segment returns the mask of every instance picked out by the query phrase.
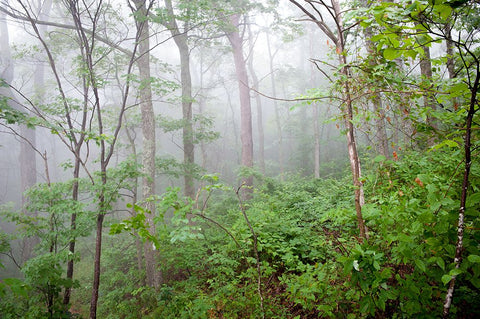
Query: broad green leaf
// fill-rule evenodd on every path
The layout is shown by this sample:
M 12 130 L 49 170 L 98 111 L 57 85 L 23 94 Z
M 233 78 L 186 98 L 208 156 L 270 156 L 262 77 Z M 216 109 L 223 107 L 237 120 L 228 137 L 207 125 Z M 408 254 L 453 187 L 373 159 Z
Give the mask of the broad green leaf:
M 443 20 L 447 20 L 450 15 L 451 15 L 453 10 L 451 6 L 442 4 L 440 4 L 435 6 L 435 10 L 440 14 L 440 16 Z
M 416 259 L 415 262 L 416 266 L 423 272 L 427 271 L 426 270 L 426 267 L 424 262 L 420 259 Z
M 374 162 L 377 163 L 385 161 L 386 157 L 383 155 L 379 155 L 374 158 Z
M 466 207 L 468 208 L 480 203 L 480 193 L 475 193 L 467 197 Z
M 440 143 L 433 146 L 432 149 L 435 150 L 442 149 L 440 148 L 446 147 L 457 148 L 460 146 L 458 142 L 454 140 L 445 140 Z
M 438 257 L 436 261 L 437 265 L 443 270 L 445 270 L 445 263 L 443 259 L 439 257 Z
M 457 97 L 462 95 L 469 90 L 467 84 L 463 82 L 460 82 L 450 87 L 450 93 L 452 96 L 453 97 Z
M 470 261 L 472 263 L 480 263 L 480 256 L 476 255 L 470 255 L 467 257 L 468 261 Z
M 452 268 L 454 269 L 450 270 L 449 275 L 451 275 L 453 278 L 453 276 L 457 276 L 463 272 L 461 269 L 457 268 Z
M 397 49 L 393 48 L 388 48 L 384 50 L 383 53 L 384 58 L 388 60 L 394 60 L 399 57 L 401 56 L 401 52 Z
M 452 278 L 452 276 L 447 274 L 446 274 L 444 275 L 443 275 L 441 279 L 444 285 L 447 285 L 450 281 Z

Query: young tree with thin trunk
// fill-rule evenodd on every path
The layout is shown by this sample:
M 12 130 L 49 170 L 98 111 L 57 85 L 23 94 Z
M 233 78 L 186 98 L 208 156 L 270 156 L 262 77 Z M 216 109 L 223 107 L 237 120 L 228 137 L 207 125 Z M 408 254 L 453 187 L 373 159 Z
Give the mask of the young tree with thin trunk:
M 73 23 L 69 25 L 55 23 L 51 25 L 75 31 L 73 37 L 78 41 L 78 55 L 81 61 L 80 84 L 78 92 L 82 94 L 83 102 L 79 110 L 68 95 L 65 87 L 69 85 L 57 67 L 55 54 L 39 28 L 40 25 L 49 25 L 50 23 L 39 19 L 30 11 L 30 7 L 26 2 L 18 1 L 21 10 L 14 11 L 2 10 L 15 19 L 28 22 L 31 27 L 33 33 L 38 40 L 46 56 L 54 82 L 59 93 L 59 99 L 64 111 L 62 122 L 58 120 L 49 120 L 43 112 L 30 100 L 29 102 L 38 117 L 58 131 L 57 135 L 73 154 L 75 160 L 74 175 L 78 177 L 81 166 L 98 192 L 97 196 L 96 235 L 92 292 L 90 310 L 90 318 L 95 318 L 99 293 L 103 222 L 106 214 L 110 209 L 110 204 L 114 197 L 106 191 L 106 187 L 109 176 L 107 170 L 114 152 L 116 143 L 122 124 L 123 115 L 126 109 L 130 88 L 130 82 L 126 82 L 122 90 L 120 107 L 116 118 L 112 119 L 115 125 L 111 131 L 105 127 L 104 118 L 104 112 L 101 89 L 101 79 L 98 74 L 98 61 L 106 57 L 95 53 L 109 51 L 97 51 L 100 42 L 111 45 L 123 53 L 130 53 L 126 69 L 127 78 L 132 75 L 138 44 L 140 37 L 138 32 L 132 51 L 119 48 L 107 39 L 101 37 L 99 33 L 103 26 L 100 21 L 109 5 L 105 6 L 101 1 L 97 6 L 83 7 L 77 2 L 72 0 L 64 3 L 64 7 Z M 99 155 L 99 170 L 100 180 L 96 180 L 86 165 L 87 158 L 82 158 L 81 151 L 82 145 L 87 142 L 87 134 L 88 140 L 95 139 L 97 143 Z M 70 243 L 70 251 L 73 255 L 75 242 L 75 214 L 72 214 L 72 239 Z M 73 186 L 73 198 L 78 200 L 78 180 L 75 178 Z M 73 262 L 68 262 L 67 277 L 73 276 Z M 64 297 L 64 303 L 69 304 L 70 291 L 66 290 Z M 111 138 L 106 140 L 107 132 L 111 132 Z M 92 125 L 93 120 L 97 121 L 96 125 Z
M 354 124 L 353 99 L 350 84 L 352 77 L 350 69 L 347 59 L 347 51 L 345 39 L 345 30 L 343 24 L 343 12 L 340 7 L 339 0 L 331 0 L 331 6 L 322 2 L 317 9 L 317 3 L 313 3 L 309 1 L 303 1 L 310 6 L 310 10 L 305 6 L 295 0 L 290 0 L 290 2 L 299 8 L 313 22 L 324 32 L 326 36 L 334 42 L 340 69 L 339 72 L 342 78 L 340 83 L 342 88 L 341 109 L 343 113 L 344 123 L 347 129 L 347 144 L 350 164 L 353 180 L 356 213 L 358 226 L 360 235 L 360 241 L 367 237 L 366 228 L 362 213 L 362 207 L 365 202 L 361 174 L 360 160 L 358 155 Z M 326 9 L 328 14 L 332 17 L 336 30 L 334 31 L 326 24 L 320 10 Z
M 456 239 L 453 262 L 448 266 L 449 271 L 440 279 L 447 287 L 443 307 L 443 318 L 449 317 L 458 276 L 462 275 L 465 270 L 461 270 L 467 235 L 464 231 L 468 221 L 468 209 L 475 209 L 466 202 L 470 194 L 473 190 L 470 186 L 470 174 L 473 163 L 475 117 L 478 112 L 480 81 L 480 55 L 478 49 L 478 30 L 471 25 L 471 17 L 474 12 L 478 18 L 478 4 L 468 1 L 457 3 L 446 2 L 434 3 L 417 1 L 400 2 L 388 7 L 380 2 L 373 10 L 378 14 L 376 22 L 387 31 L 386 35 L 394 35 L 403 41 L 394 41 L 390 38 L 379 38 L 384 55 L 392 59 L 402 56 L 421 57 L 421 72 L 425 83 L 422 87 L 421 93 L 424 98 L 424 107 L 434 102 L 433 98 L 443 102 L 442 108 L 446 110 L 441 118 L 446 118 L 441 125 L 450 126 L 451 133 L 445 137 L 445 142 L 450 142 L 452 137 L 459 141 L 463 140 L 463 160 L 457 165 L 463 164 L 463 172 L 460 183 L 461 187 L 458 191 L 459 201 L 458 218 L 456 224 Z M 429 55 L 428 46 L 437 41 L 447 41 L 446 72 L 448 78 L 441 81 L 432 81 L 433 72 Z M 455 72 L 462 74 L 463 81 L 457 80 Z M 457 35 L 452 37 L 452 25 L 455 25 Z M 410 10 L 409 15 L 403 15 L 406 9 Z M 456 64 L 459 70 L 453 69 Z M 458 52 L 455 56 L 453 48 Z M 450 115 L 458 113 L 458 117 Z M 410 25 L 416 25 L 413 30 Z

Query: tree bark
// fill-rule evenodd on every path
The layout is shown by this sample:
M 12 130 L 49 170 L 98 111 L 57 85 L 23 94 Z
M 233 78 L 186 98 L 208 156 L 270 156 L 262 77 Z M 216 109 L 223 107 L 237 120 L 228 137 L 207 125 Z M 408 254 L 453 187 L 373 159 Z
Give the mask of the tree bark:
M 138 48 L 138 58 L 137 63 L 140 75 L 141 88 L 139 93 L 142 123 L 143 145 L 142 161 L 144 176 L 142 182 L 142 191 L 145 202 L 147 215 L 147 223 L 149 226 L 149 231 L 153 236 L 156 232 L 153 218 L 155 215 L 155 207 L 151 197 L 155 195 L 155 156 L 156 152 L 155 133 L 155 115 L 153 110 L 150 67 L 150 36 L 148 19 L 146 18 L 153 2 L 147 7 L 147 0 L 134 0 L 136 13 L 138 14 L 136 23 L 137 27 L 139 47 Z M 150 242 L 145 242 L 144 248 L 146 271 L 146 281 L 147 285 L 158 288 L 162 280 L 161 275 L 156 266 L 156 251 Z
M 192 93 L 192 83 L 190 67 L 190 51 L 188 43 L 188 35 L 189 25 L 186 21 L 182 32 L 180 29 L 175 17 L 171 0 L 165 0 L 165 5 L 169 14 L 169 17 L 167 25 L 177 46 L 180 55 L 181 73 L 182 103 L 183 127 L 183 144 L 184 164 L 185 168 L 184 175 L 184 195 L 194 199 L 195 195 L 195 185 L 193 173 L 193 167 L 195 163 L 195 156 L 194 133 L 192 120 L 193 116 L 192 107 L 193 100 Z
M 463 244 L 465 223 L 465 214 L 468 191 L 469 183 L 469 177 L 472 161 L 472 129 L 473 119 L 476 112 L 476 107 L 478 104 L 477 96 L 480 85 L 480 60 L 474 56 L 474 68 L 476 73 L 475 80 L 471 83 L 470 88 L 471 94 L 468 111 L 465 123 L 464 152 L 464 170 L 461 193 L 460 204 L 457 227 L 457 238 L 454 262 L 456 270 L 460 268 L 462 261 Z M 457 275 L 453 275 L 449 283 L 444 303 L 443 312 L 443 318 L 448 318 L 453 297 Z
M 257 121 L 258 143 L 258 165 L 262 173 L 265 174 L 265 163 L 264 140 L 263 117 L 262 100 L 259 93 L 255 93 L 255 98 L 257 114 Z M 250 24 L 247 20 L 248 33 L 249 51 L 248 68 L 252 81 L 253 89 L 258 92 L 259 90 L 259 83 L 258 78 L 255 71 L 254 64 L 254 41 L 253 36 Z
M 104 216 L 103 212 L 97 215 L 96 230 L 95 253 L 94 258 L 94 272 L 92 288 L 92 292 L 90 306 L 90 310 L 89 319 L 96 319 L 97 307 L 99 294 L 99 290 L 101 270 L 101 263 L 100 265 L 101 259 L 102 239 L 102 235 Z M 102 201 L 102 198 L 99 199 Z
M 235 29 L 227 33 L 227 36 L 231 45 L 234 61 L 239 89 L 241 116 L 241 139 L 242 149 L 241 162 L 242 166 L 250 168 L 253 167 L 253 148 L 252 125 L 251 104 L 248 83 L 247 69 L 243 53 L 243 40 L 238 29 L 240 22 L 240 14 L 233 14 L 230 18 L 230 25 Z M 246 185 L 243 188 L 244 196 L 249 197 L 251 196 L 253 183 L 253 176 L 248 176 L 243 178 L 242 184 Z
M 340 73 L 344 79 L 342 81 L 343 90 L 342 93 L 342 104 L 341 108 L 347 130 L 347 144 L 353 181 L 356 214 L 360 237 L 360 241 L 367 237 L 367 233 L 362 213 L 362 207 L 364 203 L 364 196 L 363 185 L 361 181 L 361 167 L 356 144 L 355 129 L 353 122 L 353 105 L 349 82 L 352 78 L 349 70 L 347 58 L 345 51 L 345 42 L 342 17 L 342 12 L 340 7 L 339 0 L 331 0 L 332 7 L 322 4 L 323 8 L 327 10 L 333 18 L 336 26 L 336 33 L 332 31 L 326 23 L 322 19 L 318 19 L 295 0 L 289 1 L 304 12 L 336 45 L 336 51 L 341 68 Z M 318 9 L 313 11 L 319 13 Z
M 23 138 L 20 142 L 20 152 L 19 159 L 21 180 L 22 206 L 23 210 L 28 200 L 25 196 L 25 191 L 36 183 L 36 159 L 34 149 L 36 142 L 35 130 L 28 128 L 26 125 L 19 123 L 19 135 Z M 14 63 L 10 52 L 9 33 L 5 12 L 0 12 L 0 58 L 2 62 L 0 66 L 4 67 L 0 72 L 0 78 L 8 84 L 6 85 L 12 85 L 14 77 Z M 21 258 L 21 263 L 25 262 L 32 257 L 33 247 L 38 241 L 31 237 L 27 237 L 22 240 Z M 0 87 L 0 97 L 7 97 L 9 106 L 20 111 L 25 112 L 17 101 L 13 92 L 9 87 Z M 24 211 L 25 215 L 28 212 Z
M 362 207 L 364 204 L 364 196 L 363 185 L 361 181 L 361 167 L 356 144 L 355 129 L 353 122 L 353 106 L 349 83 L 351 76 L 347 62 L 347 58 L 345 52 L 345 43 L 340 5 L 338 0 L 332 0 L 332 3 L 336 18 L 338 35 L 337 48 L 337 52 L 341 68 L 341 74 L 346 78 L 343 82 L 343 92 L 344 114 L 345 124 L 347 128 L 347 143 L 350 163 L 352 172 L 355 197 L 355 205 L 357 218 L 357 222 L 361 239 L 366 238 L 366 229 L 362 213 Z
M 278 138 L 278 158 L 280 170 L 280 180 L 284 180 L 285 167 L 283 137 L 282 120 L 281 122 L 279 107 L 277 100 L 273 100 L 275 120 L 277 130 Z M 277 96 L 276 85 L 274 73 L 274 54 L 271 49 L 270 38 L 268 33 L 266 34 L 267 42 L 267 46 L 269 57 L 269 66 L 272 94 L 274 97 Z

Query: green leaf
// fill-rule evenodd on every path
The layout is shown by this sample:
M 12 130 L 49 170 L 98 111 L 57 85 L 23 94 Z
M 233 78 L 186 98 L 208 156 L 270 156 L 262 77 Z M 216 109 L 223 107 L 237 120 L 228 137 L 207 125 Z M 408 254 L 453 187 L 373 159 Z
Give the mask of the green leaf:
M 2 281 L 8 286 L 9 286 L 13 293 L 17 296 L 21 296 L 26 297 L 29 289 L 29 287 L 23 280 L 15 278 L 6 278 Z
M 423 272 L 427 271 L 426 270 L 426 267 L 424 262 L 420 259 L 416 259 L 415 262 L 416 266 Z
M 450 93 L 452 96 L 453 97 L 457 97 L 462 95 L 469 90 L 467 84 L 463 82 L 460 82 L 450 87 Z
M 377 163 L 382 162 L 386 160 L 386 157 L 383 155 L 379 155 L 374 158 L 374 162 Z
M 476 255 L 469 255 L 467 258 L 469 262 L 474 263 L 480 263 L 480 256 Z
M 436 261 L 437 265 L 443 270 L 445 270 L 445 263 L 443 259 L 439 257 L 438 257 Z
M 394 60 L 400 56 L 401 54 L 401 53 L 398 49 L 392 48 L 388 48 L 384 50 L 383 53 L 384 58 L 388 60 Z
M 467 197 L 466 207 L 468 208 L 480 203 L 480 193 L 475 193 Z
M 437 12 L 438 12 L 440 16 L 443 20 L 447 20 L 450 15 L 451 15 L 453 10 L 452 7 L 451 7 L 447 5 L 442 4 L 434 6 Z
M 447 285 L 450 281 L 452 278 L 453 277 L 447 274 L 446 274 L 444 275 L 443 275 L 441 279 L 444 285 Z
M 454 140 L 445 140 L 440 143 L 433 146 L 432 149 L 432 150 L 436 150 L 440 149 L 444 147 L 457 148 L 460 146 L 458 142 Z
M 455 268 L 451 270 L 450 269 L 449 276 L 450 274 L 453 278 L 453 276 L 457 276 L 463 272 L 460 268 Z

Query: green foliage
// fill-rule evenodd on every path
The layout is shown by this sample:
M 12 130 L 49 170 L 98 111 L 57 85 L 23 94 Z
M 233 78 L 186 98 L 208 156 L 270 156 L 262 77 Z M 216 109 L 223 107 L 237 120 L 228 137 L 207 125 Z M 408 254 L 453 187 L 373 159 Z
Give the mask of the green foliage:
M 62 277 L 63 270 L 61 265 L 66 261 L 67 256 L 63 254 L 47 253 L 28 260 L 22 268 L 25 279 L 9 278 L 5 279 L 0 284 L 0 295 L 3 299 L 0 303 L 0 309 L 3 318 L 70 318 L 63 305 L 60 292 L 67 287 L 79 288 L 79 282 L 70 280 Z
M 468 309 L 473 313 L 479 312 L 474 296 L 479 296 L 480 282 L 479 222 L 480 196 L 476 196 L 480 174 L 475 165 L 472 169 L 471 198 L 468 203 L 466 213 L 465 259 L 458 271 L 453 263 L 459 193 L 458 168 L 462 154 L 456 147 L 444 147 L 424 153 L 403 152 L 397 160 L 387 160 L 383 155 L 373 158 L 364 182 L 368 200 L 363 209 L 369 230 L 369 239 L 362 243 L 357 240 L 357 229 L 349 178 L 308 180 L 293 176 L 285 182 L 260 178 L 253 199 L 245 203 L 246 213 L 257 236 L 265 312 L 267 317 L 287 317 L 293 313 L 306 317 L 435 317 L 440 315 L 446 286 L 452 275 L 457 275 L 457 291 L 452 312 L 461 315 Z M 204 199 L 196 202 L 180 196 L 177 188 L 169 189 L 155 201 L 158 213 L 156 234 L 148 234 L 142 206 L 136 207 L 137 216 L 112 227 L 112 234 L 127 231 L 132 234 L 139 233 L 146 240 L 153 241 L 162 257 L 161 269 L 165 280 L 163 287 L 154 295 L 148 288 L 139 287 L 135 292 L 119 292 L 114 299 L 124 300 L 129 309 L 136 309 L 135 302 L 140 303 L 146 317 L 168 317 L 203 318 L 224 316 L 230 318 L 256 318 L 260 312 L 256 287 L 256 260 L 252 251 L 253 238 L 240 210 L 238 201 L 232 189 L 219 183 L 218 178 L 206 176 L 202 192 Z
M 185 137 L 190 139 L 193 144 L 198 144 L 202 142 L 208 143 L 213 141 L 219 138 L 219 133 L 211 130 L 214 124 L 212 118 L 197 114 L 193 116 L 191 123 L 193 130 L 190 136 Z M 175 132 L 183 129 L 187 124 L 186 119 L 174 119 L 163 115 L 159 115 L 156 120 L 164 131 L 165 132 Z
M 30 128 L 34 128 L 37 122 L 34 118 L 30 117 L 25 113 L 13 108 L 9 104 L 10 98 L 6 96 L 0 95 L 0 120 L 5 121 L 5 123 L 10 125 L 13 124 L 21 124 L 25 125 Z M 4 80 L 0 78 L 0 87 L 4 86 Z

